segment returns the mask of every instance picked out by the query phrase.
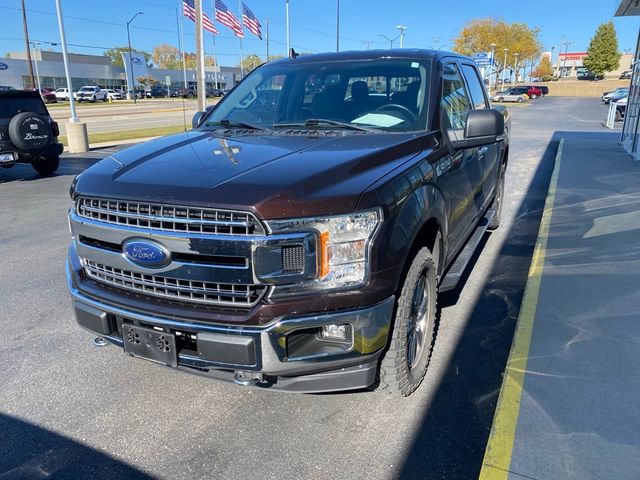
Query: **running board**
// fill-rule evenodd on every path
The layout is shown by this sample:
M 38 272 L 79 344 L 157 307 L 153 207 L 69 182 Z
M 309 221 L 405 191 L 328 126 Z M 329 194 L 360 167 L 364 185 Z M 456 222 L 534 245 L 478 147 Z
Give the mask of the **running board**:
M 490 222 L 496 213 L 495 208 L 490 208 L 479 222 L 476 228 L 461 251 L 450 266 L 440 284 L 439 291 L 447 291 L 455 289 L 469 263 L 472 258 L 474 253 L 481 242 L 484 235 Z

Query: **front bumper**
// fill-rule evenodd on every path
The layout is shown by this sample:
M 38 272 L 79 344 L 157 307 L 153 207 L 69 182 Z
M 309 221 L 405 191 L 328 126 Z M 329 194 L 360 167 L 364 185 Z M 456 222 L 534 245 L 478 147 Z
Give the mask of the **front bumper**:
M 374 305 L 356 309 L 327 312 L 315 315 L 289 316 L 274 319 L 272 323 L 264 327 L 232 325 L 222 325 L 157 316 L 133 311 L 124 306 L 110 304 L 84 294 L 77 286 L 72 265 L 67 262 L 67 279 L 78 323 L 84 328 L 103 337 L 114 345 L 123 346 L 122 323 L 161 330 L 187 340 L 178 345 L 178 368 L 225 381 L 234 381 L 240 384 L 252 384 L 257 387 L 299 392 L 316 392 L 350 390 L 367 387 L 375 382 L 379 357 L 387 343 L 395 298 L 393 296 Z M 319 340 L 316 334 L 323 326 L 330 324 L 348 325 L 352 332 L 350 344 L 333 344 Z

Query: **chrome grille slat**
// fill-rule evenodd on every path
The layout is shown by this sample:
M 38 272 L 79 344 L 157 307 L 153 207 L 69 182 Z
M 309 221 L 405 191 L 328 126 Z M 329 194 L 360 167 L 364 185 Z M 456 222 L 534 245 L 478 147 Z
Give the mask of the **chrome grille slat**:
M 261 224 L 252 213 L 217 209 L 122 201 L 84 197 L 79 197 L 76 202 L 76 212 L 79 216 L 104 223 L 164 231 L 216 235 L 261 235 L 265 233 Z
M 100 282 L 131 291 L 173 300 L 193 302 L 216 306 L 229 306 L 241 308 L 251 307 L 258 303 L 266 291 L 266 287 L 255 285 L 225 284 L 214 282 L 195 281 L 184 279 L 174 279 L 158 275 L 144 274 L 107 266 L 88 259 L 83 259 L 84 269 L 88 277 Z

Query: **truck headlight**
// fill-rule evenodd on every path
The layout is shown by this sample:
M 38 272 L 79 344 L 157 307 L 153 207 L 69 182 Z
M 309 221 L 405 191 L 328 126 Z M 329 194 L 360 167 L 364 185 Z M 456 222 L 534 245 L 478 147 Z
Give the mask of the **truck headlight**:
M 267 223 L 272 232 L 276 233 L 313 230 L 317 232 L 318 243 L 317 248 L 317 278 L 295 285 L 278 287 L 278 292 L 282 294 L 298 293 L 301 289 L 308 290 L 334 289 L 357 286 L 364 283 L 369 273 L 371 245 L 382 221 L 382 210 L 375 209 L 352 214 L 327 217 L 269 221 Z

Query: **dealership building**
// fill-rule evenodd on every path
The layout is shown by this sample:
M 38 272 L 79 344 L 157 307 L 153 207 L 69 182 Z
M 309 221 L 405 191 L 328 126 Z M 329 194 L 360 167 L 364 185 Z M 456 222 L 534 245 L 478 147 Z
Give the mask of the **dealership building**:
M 86 85 L 97 85 L 103 88 L 126 89 L 126 77 L 124 68 L 113 65 L 110 57 L 97 55 L 69 54 L 69 67 L 74 91 Z M 32 54 L 33 75 L 39 77 L 39 81 L 42 88 L 55 89 L 67 86 L 65 76 L 62 53 L 36 50 Z M 19 89 L 30 87 L 29 67 L 26 52 L 9 52 L 9 58 L 0 58 L 0 86 L 9 86 Z M 205 71 L 207 88 L 214 88 L 217 76 L 217 88 L 225 89 L 230 88 L 241 80 L 240 68 L 234 67 L 220 67 L 206 66 Z M 170 70 L 149 68 L 148 73 L 150 77 L 164 85 L 169 81 L 173 87 L 184 87 L 185 77 L 187 86 L 195 87 L 197 81 L 195 70 Z

